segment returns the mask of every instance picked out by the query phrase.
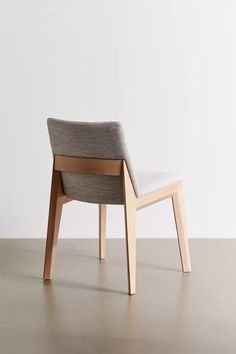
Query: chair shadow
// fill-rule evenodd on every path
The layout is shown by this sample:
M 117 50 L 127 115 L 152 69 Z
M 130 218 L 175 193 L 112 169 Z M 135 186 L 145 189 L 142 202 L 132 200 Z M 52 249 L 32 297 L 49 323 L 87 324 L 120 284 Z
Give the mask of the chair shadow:
M 99 260 L 99 257 L 94 255 L 93 257 L 93 255 L 85 254 L 73 253 L 75 254 L 69 256 L 73 256 L 77 258 L 79 257 L 81 259 L 95 260 Z
M 14 281 L 18 280 L 19 281 L 25 280 L 26 281 L 34 282 L 34 284 L 38 284 L 40 281 L 44 287 L 52 287 L 56 288 L 61 287 L 70 289 L 87 290 L 95 291 L 99 292 L 110 293 L 125 295 L 127 295 L 127 292 L 114 289 L 97 286 L 96 285 L 76 283 L 69 281 L 59 280 L 61 279 L 53 280 L 43 280 L 40 276 L 18 273 L 11 273 L 11 275 L 14 279 Z
M 161 270 L 175 272 L 182 273 L 182 270 L 180 269 L 164 266 L 160 265 L 150 264 L 143 262 L 139 262 L 138 261 L 137 266 L 141 268 L 141 267 L 150 269 Z
M 45 286 L 54 286 L 58 287 L 78 289 L 85 290 L 97 291 L 98 292 L 112 293 L 124 295 L 127 295 L 127 292 L 114 289 L 106 288 L 94 285 L 89 284 L 73 283 L 68 281 L 56 280 L 55 282 L 52 280 L 48 281 L 45 281 L 43 282 Z

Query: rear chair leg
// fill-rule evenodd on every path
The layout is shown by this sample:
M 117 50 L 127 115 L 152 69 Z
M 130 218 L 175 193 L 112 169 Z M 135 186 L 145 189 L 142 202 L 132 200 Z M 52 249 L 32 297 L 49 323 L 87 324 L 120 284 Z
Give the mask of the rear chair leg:
M 47 237 L 45 255 L 44 269 L 43 278 L 45 280 L 50 280 L 52 277 L 52 271 L 55 255 L 57 241 L 59 229 L 62 210 L 63 202 L 63 197 L 61 177 L 61 173 L 57 171 L 53 170 L 51 187 L 51 191 L 49 211 L 48 222 Z
M 172 201 L 176 227 L 178 239 L 182 268 L 183 272 L 191 272 L 191 265 L 189 248 L 185 218 L 184 208 L 183 197 L 182 186 L 181 186 L 176 193 L 172 195 Z
M 99 259 L 104 259 L 105 257 L 105 241 L 106 223 L 106 204 L 99 204 Z

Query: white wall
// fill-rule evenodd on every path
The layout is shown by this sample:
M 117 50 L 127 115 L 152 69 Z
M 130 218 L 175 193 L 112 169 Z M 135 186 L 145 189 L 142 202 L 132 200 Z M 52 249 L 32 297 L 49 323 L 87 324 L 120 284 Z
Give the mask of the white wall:
M 51 116 L 74 120 L 96 121 L 119 120 L 123 123 L 133 159 L 138 167 L 176 171 L 184 176 L 187 215 L 190 237 L 233 237 L 236 232 L 235 214 L 236 178 L 235 156 L 236 152 L 236 47 L 235 43 L 236 27 L 236 4 L 234 0 L 172 0 L 167 1 L 145 0 L 86 0 L 42 0 L 0 1 L 0 135 L 1 162 L 0 221 L 0 237 L 45 237 L 51 169 L 51 154 L 46 127 L 46 117 Z M 65 207 L 61 231 L 61 236 L 78 237 L 95 237 L 97 233 L 97 206 L 73 202 Z M 175 235 L 170 203 L 166 201 L 138 213 L 138 237 L 166 237 Z M 123 215 L 121 207 L 109 207 L 108 236 L 123 236 Z

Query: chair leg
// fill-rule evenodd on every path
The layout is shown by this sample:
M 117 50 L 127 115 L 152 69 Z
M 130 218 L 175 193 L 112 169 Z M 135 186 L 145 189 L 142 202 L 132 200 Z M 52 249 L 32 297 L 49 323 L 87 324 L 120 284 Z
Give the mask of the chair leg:
M 135 294 L 136 290 L 136 233 L 135 235 L 136 212 L 135 208 L 131 205 L 130 204 L 132 203 L 126 203 L 125 206 L 125 214 L 126 236 L 126 240 L 127 260 L 128 282 L 128 289 L 129 295 L 131 295 Z
M 57 241 L 59 229 L 62 210 L 63 202 L 63 197 L 61 177 L 61 173 L 57 171 L 53 170 L 52 178 L 51 191 L 49 211 L 48 222 L 47 237 L 45 253 L 45 257 L 43 279 L 48 280 L 52 278 L 52 271 L 55 255 Z
M 105 257 L 105 241 L 106 223 L 106 204 L 99 204 L 99 259 L 104 259 Z
M 129 295 L 135 294 L 136 290 L 136 199 L 131 181 L 129 175 L 125 162 L 124 163 L 124 189 L 125 201 L 124 205 L 125 217 L 126 241 L 127 259 L 128 283 L 128 289 Z
M 178 191 L 174 194 L 172 196 L 172 201 L 175 219 L 176 228 L 177 232 L 179 247 L 182 266 L 183 273 L 184 272 L 191 272 L 191 265 L 189 247 L 187 235 L 187 231 L 186 227 L 185 218 L 184 208 L 183 197 L 182 187 L 180 187 Z

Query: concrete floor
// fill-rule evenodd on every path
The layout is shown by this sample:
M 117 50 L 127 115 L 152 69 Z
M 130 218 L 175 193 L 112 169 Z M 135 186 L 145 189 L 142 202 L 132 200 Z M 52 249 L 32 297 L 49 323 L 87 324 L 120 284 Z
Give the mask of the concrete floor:
M 7 354 L 128 354 L 236 354 L 236 240 L 191 240 L 190 244 L 191 250 L 193 273 L 182 275 L 176 240 L 138 240 L 137 295 L 127 296 L 126 260 L 124 240 L 107 240 L 107 257 L 105 261 L 97 260 L 97 240 L 72 239 L 59 241 L 54 277 L 53 281 L 44 285 L 41 279 L 44 249 L 44 240 L 19 239 L 0 239 L 0 354 Z

